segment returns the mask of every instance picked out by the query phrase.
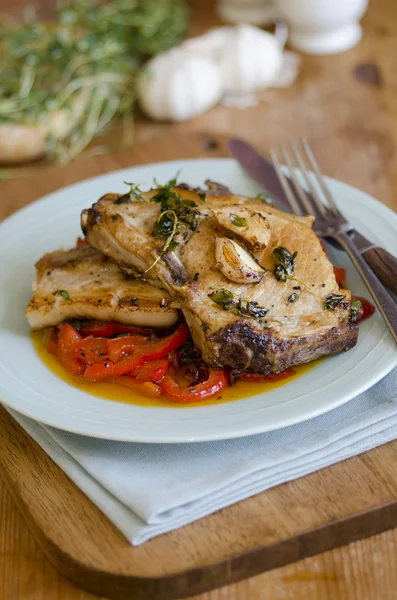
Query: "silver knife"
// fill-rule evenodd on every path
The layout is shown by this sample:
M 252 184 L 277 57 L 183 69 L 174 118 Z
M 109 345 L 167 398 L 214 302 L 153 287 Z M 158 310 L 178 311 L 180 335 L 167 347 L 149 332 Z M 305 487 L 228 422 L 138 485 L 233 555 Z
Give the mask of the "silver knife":
M 264 188 L 271 198 L 278 202 L 286 212 L 291 212 L 288 201 L 282 188 L 272 163 L 254 149 L 250 144 L 238 139 L 232 139 L 229 143 L 229 149 L 232 155 L 254 180 Z M 354 229 L 350 235 L 357 248 L 360 252 L 368 264 L 382 282 L 385 285 L 397 295 L 397 259 L 384 249 L 371 242 Z

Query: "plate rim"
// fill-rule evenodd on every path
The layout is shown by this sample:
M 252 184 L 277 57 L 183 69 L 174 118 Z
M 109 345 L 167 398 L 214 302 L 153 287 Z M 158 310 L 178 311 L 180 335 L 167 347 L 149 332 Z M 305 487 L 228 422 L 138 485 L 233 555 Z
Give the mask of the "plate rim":
M 322 405 L 312 408 L 309 416 L 305 413 L 300 417 L 284 418 L 282 424 L 273 423 L 268 426 L 259 420 L 260 424 L 256 426 L 245 427 L 245 431 L 227 431 L 215 433 L 211 432 L 184 436 L 179 435 L 177 439 L 164 435 L 156 435 L 149 439 L 146 431 L 142 437 L 136 432 L 132 435 L 121 432 L 116 438 L 113 432 L 107 435 L 101 424 L 102 432 L 86 430 L 87 425 L 85 422 L 81 427 L 77 422 L 72 429 L 70 424 L 63 425 L 58 423 L 54 423 L 54 419 L 42 417 L 38 418 L 34 411 L 18 408 L 11 402 L 2 397 L 2 402 L 5 406 L 41 423 L 76 434 L 104 439 L 142 443 L 183 443 L 217 441 L 255 435 L 294 425 L 319 416 L 337 408 L 376 384 L 397 365 L 397 351 L 388 360 L 372 379 L 370 383 L 366 382 L 359 386 L 352 392 L 342 396 L 325 409 Z M 36 210 L 40 205 L 50 203 L 61 193 L 67 193 L 110 176 L 141 169 L 148 170 L 176 165 L 181 166 L 202 163 L 223 163 L 239 167 L 241 173 L 249 180 L 249 176 L 240 168 L 235 160 L 231 158 L 217 158 L 186 159 L 154 162 L 111 171 L 84 179 L 54 191 L 38 199 L 10 215 L 0 223 L 0 239 L 5 228 L 12 223 L 12 219 L 18 219 L 27 212 Z M 367 206 L 380 208 L 380 215 L 386 220 L 389 215 L 396 221 L 395 229 L 397 230 L 397 214 L 389 207 L 370 195 L 350 185 L 333 178 L 327 177 L 327 181 L 334 186 L 339 186 L 349 194 L 359 194 Z M 0 371 L 4 370 L 4 364 L 0 364 Z M 89 394 L 85 394 L 91 398 Z

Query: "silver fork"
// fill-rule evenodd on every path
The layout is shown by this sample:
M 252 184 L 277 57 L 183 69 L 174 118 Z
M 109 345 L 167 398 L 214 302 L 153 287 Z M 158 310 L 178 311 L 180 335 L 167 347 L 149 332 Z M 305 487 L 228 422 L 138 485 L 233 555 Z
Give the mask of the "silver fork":
M 350 258 L 368 289 L 375 303 L 389 328 L 397 343 L 397 305 L 366 262 L 348 235 L 353 226 L 348 223 L 339 210 L 321 172 L 307 141 L 302 138 L 301 143 L 301 151 L 295 141 L 279 148 L 282 160 L 287 167 L 292 185 L 284 175 L 278 156 L 277 150 L 271 148 L 270 155 L 278 177 L 294 213 L 299 215 L 306 214 L 313 214 L 316 219 L 316 233 L 321 237 L 330 238 L 337 241 Z M 327 205 L 323 203 L 306 165 L 307 162 L 314 174 L 315 178 L 327 201 Z M 295 167 L 299 167 L 311 196 L 307 194 L 296 174 Z

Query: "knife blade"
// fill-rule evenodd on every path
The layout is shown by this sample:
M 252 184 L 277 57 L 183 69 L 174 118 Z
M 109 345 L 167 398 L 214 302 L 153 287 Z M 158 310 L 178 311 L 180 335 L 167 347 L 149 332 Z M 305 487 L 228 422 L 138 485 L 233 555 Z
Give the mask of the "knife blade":
M 288 212 L 292 212 L 285 194 L 272 163 L 259 153 L 249 144 L 243 140 L 235 139 L 231 139 L 229 143 L 229 149 L 232 155 L 250 176 L 265 189 L 269 196 L 281 205 L 282 209 Z M 357 231 L 353 229 L 350 234 L 352 240 L 366 261 L 384 285 L 385 285 L 397 295 L 397 259 L 385 250 L 370 241 Z

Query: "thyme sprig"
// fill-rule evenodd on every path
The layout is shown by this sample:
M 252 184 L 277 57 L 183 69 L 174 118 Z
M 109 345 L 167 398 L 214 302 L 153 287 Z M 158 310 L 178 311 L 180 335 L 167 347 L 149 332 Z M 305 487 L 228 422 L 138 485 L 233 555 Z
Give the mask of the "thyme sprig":
M 175 249 L 176 245 L 175 246 L 174 238 L 178 230 L 178 218 L 175 212 L 171 210 L 166 210 L 160 214 L 156 221 L 155 230 L 160 237 L 167 237 L 161 251 L 151 266 L 145 270 L 145 274 L 151 270 L 159 261 L 166 252 Z
M 151 201 L 160 204 L 161 209 L 158 217 L 154 225 L 153 236 L 166 239 L 160 253 L 154 262 L 145 272 L 146 273 L 153 268 L 167 251 L 173 251 L 181 242 L 187 238 L 189 231 L 194 231 L 197 229 L 200 214 L 194 201 L 183 199 L 175 190 L 177 180 L 177 176 L 164 185 L 157 184 L 157 192 L 152 196 Z

